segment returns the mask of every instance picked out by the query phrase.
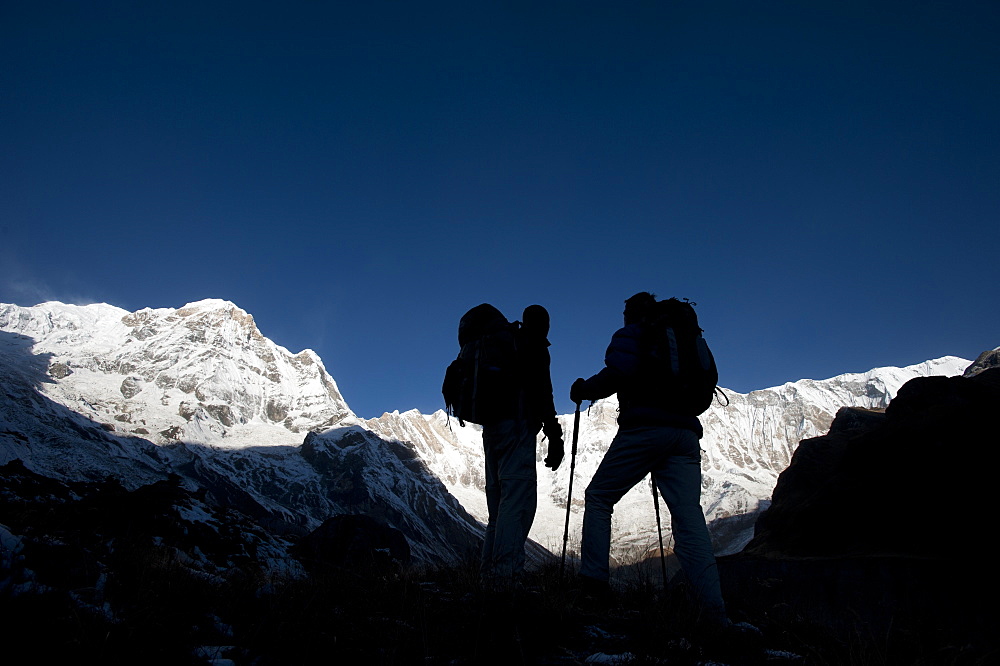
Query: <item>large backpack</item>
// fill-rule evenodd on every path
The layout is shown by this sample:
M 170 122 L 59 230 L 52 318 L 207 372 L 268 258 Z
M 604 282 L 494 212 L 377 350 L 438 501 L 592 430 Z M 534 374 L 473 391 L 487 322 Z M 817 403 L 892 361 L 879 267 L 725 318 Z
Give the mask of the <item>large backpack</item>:
M 461 426 L 467 422 L 484 425 L 517 416 L 520 403 L 521 378 L 517 350 L 517 322 L 510 323 L 499 310 L 488 304 L 481 304 L 468 311 L 460 320 L 458 334 L 460 349 L 458 357 L 448 366 L 442 388 L 447 412 L 458 419 Z
M 671 408 L 682 414 L 697 416 L 705 412 L 711 405 L 717 391 L 718 373 L 714 358 L 702 334 L 692 303 L 672 298 L 656 303 L 646 324 L 647 332 L 647 348 L 650 359 L 651 380 L 655 382 Z

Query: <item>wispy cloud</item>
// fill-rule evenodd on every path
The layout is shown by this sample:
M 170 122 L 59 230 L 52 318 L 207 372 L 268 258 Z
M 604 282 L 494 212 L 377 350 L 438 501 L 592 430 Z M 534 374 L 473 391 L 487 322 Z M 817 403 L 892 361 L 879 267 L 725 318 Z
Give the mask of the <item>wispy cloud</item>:
M 7 251 L 0 251 L 0 302 L 9 302 L 25 306 L 35 305 L 46 301 L 57 301 L 78 305 L 86 305 L 100 300 L 86 294 L 86 289 L 56 289 L 44 278 L 37 276 L 21 262 L 17 256 Z

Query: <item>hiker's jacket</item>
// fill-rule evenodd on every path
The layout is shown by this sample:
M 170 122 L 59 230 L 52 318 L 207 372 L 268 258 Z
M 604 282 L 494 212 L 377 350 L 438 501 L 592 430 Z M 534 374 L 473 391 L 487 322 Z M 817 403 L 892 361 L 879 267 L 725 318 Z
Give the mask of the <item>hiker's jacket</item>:
M 618 423 L 620 428 L 631 428 L 647 426 L 668 426 L 692 430 L 700 438 L 704 432 L 697 416 L 679 413 L 677 404 L 670 404 L 668 378 L 651 373 L 650 359 L 645 351 L 648 346 L 645 339 L 648 332 L 642 324 L 629 324 L 617 331 L 613 336 L 605 354 L 605 368 L 585 381 L 579 389 L 581 399 L 592 400 L 603 399 L 617 392 L 619 401 L 619 414 Z

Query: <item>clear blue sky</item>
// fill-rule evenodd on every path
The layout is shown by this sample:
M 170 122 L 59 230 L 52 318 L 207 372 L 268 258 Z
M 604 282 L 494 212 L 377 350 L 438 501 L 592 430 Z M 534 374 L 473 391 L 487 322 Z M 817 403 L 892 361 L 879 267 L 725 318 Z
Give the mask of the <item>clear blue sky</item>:
M 722 385 L 740 391 L 947 355 L 972 356 L 1000 344 L 998 297 L 1000 213 L 1000 4 L 993 2 L 453 2 L 173 2 L 2 2 L 0 14 L 0 302 L 108 302 L 125 308 L 172 307 L 207 297 L 229 299 L 254 315 L 263 333 L 294 352 L 310 347 L 320 354 L 354 410 L 366 418 L 396 409 L 437 410 L 444 368 L 457 352 L 457 320 L 468 307 L 491 301 L 514 320 L 532 302 L 549 307 L 557 408 L 569 412 L 568 384 L 599 369 L 626 297 L 640 290 L 692 298 L 718 360 Z

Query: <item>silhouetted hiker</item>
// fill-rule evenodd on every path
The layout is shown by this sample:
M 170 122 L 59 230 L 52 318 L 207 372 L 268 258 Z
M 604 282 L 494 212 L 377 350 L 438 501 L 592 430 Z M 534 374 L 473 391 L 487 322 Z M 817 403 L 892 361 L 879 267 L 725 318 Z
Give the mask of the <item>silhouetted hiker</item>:
M 506 579 L 523 572 L 525 558 L 524 547 L 535 514 L 537 499 L 535 458 L 537 433 L 542 430 L 550 442 L 545 465 L 555 470 L 563 458 L 562 432 L 556 417 L 552 393 L 547 335 L 549 327 L 548 313 L 542 306 L 534 305 L 524 310 L 524 327 L 511 323 L 492 305 L 482 304 L 465 313 L 459 325 L 460 355 L 448 368 L 443 389 L 446 405 L 462 424 L 467 421 L 483 425 L 488 522 L 484 540 L 481 565 L 481 574 Z
M 698 417 L 711 403 L 718 375 L 710 352 L 702 339 L 691 304 L 673 299 L 657 302 L 653 295 L 642 291 L 625 301 L 624 326 L 613 335 L 605 357 L 605 368 L 588 379 L 576 379 L 569 394 L 574 403 L 619 395 L 619 429 L 585 493 L 585 507 L 581 553 L 580 582 L 584 592 L 603 597 L 608 595 L 611 518 L 614 505 L 647 474 L 651 473 L 671 513 L 676 554 L 704 608 L 706 618 L 711 625 L 724 626 L 728 624 L 715 558 L 700 501 L 701 471 L 699 440 L 703 431 Z

